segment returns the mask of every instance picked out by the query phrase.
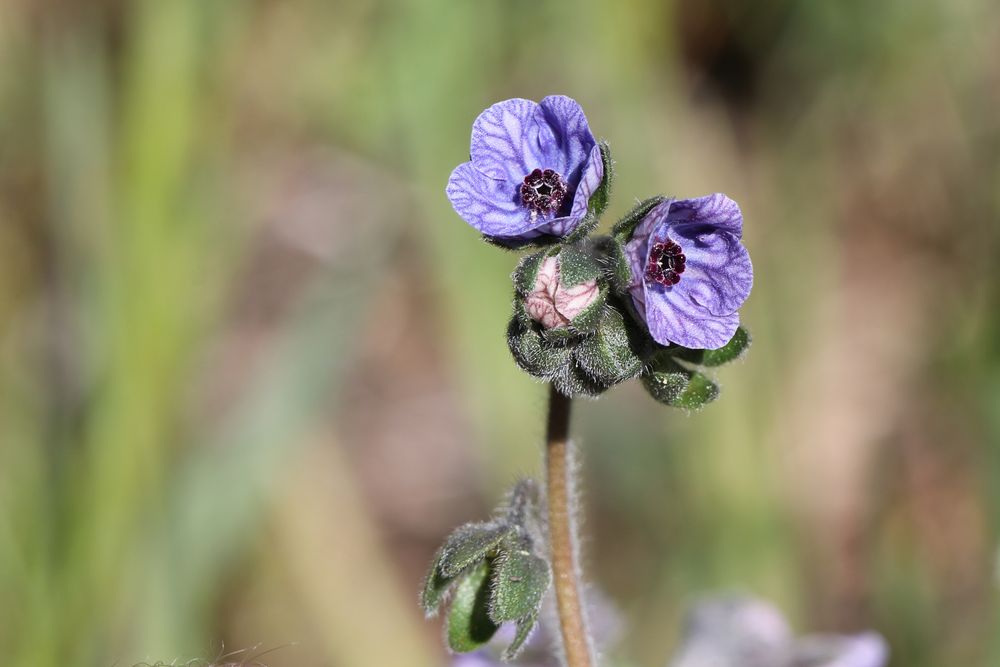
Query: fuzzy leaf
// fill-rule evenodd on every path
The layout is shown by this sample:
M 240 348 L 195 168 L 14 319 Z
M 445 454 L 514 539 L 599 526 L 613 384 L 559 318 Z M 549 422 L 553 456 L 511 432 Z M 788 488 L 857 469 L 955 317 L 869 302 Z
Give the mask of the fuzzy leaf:
M 525 644 L 530 637 L 537 624 L 537 615 L 533 615 L 520 619 L 516 623 L 516 630 L 514 638 L 510 645 L 504 651 L 501 657 L 503 661 L 510 661 L 515 659 L 521 652 Z
M 635 228 L 648 213 L 656 206 L 666 199 L 663 195 L 658 195 L 639 202 L 613 227 L 612 234 L 620 243 L 624 244 L 630 239 Z
M 752 340 L 746 329 L 739 327 L 729 342 L 721 348 L 713 350 L 696 350 L 684 348 L 679 349 L 675 354 L 678 358 L 698 365 L 708 367 L 720 366 L 742 357 L 748 349 Z
M 498 627 L 490 618 L 489 611 L 490 586 L 489 581 L 490 565 L 487 561 L 483 561 L 460 581 L 455 590 L 448 617 L 447 628 L 447 642 L 452 651 L 460 653 L 473 651 L 486 642 L 494 635 Z
M 615 309 L 607 308 L 595 334 L 581 342 L 575 349 L 575 358 L 580 367 L 601 384 L 612 385 L 639 374 L 642 367 L 642 362 L 632 349 L 624 318 Z
M 429 618 L 437 615 L 440 606 L 446 596 L 448 590 L 455 581 L 455 577 L 447 577 L 440 573 L 440 565 L 443 549 L 439 549 L 434 558 L 431 568 L 426 577 L 421 595 L 421 605 Z
M 504 524 L 490 523 L 470 523 L 458 528 L 449 536 L 444 545 L 438 566 L 441 573 L 444 577 L 454 577 L 473 564 L 486 558 L 499 544 L 510 531 L 510 527 Z
M 550 584 L 551 580 L 548 563 L 543 559 L 533 554 L 525 540 L 507 539 L 501 549 L 500 556 L 496 559 L 493 576 L 491 600 L 489 610 L 491 619 L 497 624 L 507 621 L 514 621 L 531 616 L 536 616 L 542 599 Z
M 559 282 L 566 287 L 573 287 L 589 281 L 596 280 L 602 273 L 600 265 L 590 252 L 577 245 L 563 246 L 559 256 Z

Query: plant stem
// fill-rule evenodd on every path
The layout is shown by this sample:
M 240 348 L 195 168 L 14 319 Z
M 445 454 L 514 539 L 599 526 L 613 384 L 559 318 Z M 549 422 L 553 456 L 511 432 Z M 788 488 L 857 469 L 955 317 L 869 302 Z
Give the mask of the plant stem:
M 546 447 L 548 526 L 554 583 L 561 634 L 567 667 L 591 667 L 590 642 L 586 631 L 578 581 L 571 501 L 572 494 L 568 436 L 571 403 L 569 399 L 557 390 L 553 385 L 550 389 Z

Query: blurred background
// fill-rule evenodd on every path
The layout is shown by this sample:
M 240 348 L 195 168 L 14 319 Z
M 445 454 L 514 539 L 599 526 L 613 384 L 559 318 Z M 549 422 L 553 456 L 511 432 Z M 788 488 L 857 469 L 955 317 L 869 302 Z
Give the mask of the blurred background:
M 451 209 L 443 190 L 452 167 L 467 159 L 471 122 L 499 99 L 565 93 L 581 101 L 596 135 L 609 141 L 619 166 L 607 227 L 639 198 L 658 192 L 691 197 L 722 190 L 741 203 L 757 283 L 742 317 L 756 341 L 746 361 L 719 371 L 723 398 L 697 415 L 659 407 L 634 382 L 577 407 L 573 426 L 583 458 L 587 578 L 616 603 L 625 627 L 610 664 L 662 666 L 675 645 L 683 609 L 700 593 L 732 589 L 771 598 L 801 630 L 849 632 L 872 627 L 889 638 L 895 667 L 1000 665 L 1000 270 L 1000 6 L 993 0 L 575 2 L 507 0 L 294 0 L 1 1 L 0 6 L 0 653 L 6 665 L 40 667 L 183 661 L 259 645 L 269 666 L 445 666 L 437 621 L 423 621 L 415 596 L 436 545 L 459 522 L 484 518 L 515 478 L 539 473 L 545 390 L 513 365 L 504 340 L 516 256 L 487 246 Z

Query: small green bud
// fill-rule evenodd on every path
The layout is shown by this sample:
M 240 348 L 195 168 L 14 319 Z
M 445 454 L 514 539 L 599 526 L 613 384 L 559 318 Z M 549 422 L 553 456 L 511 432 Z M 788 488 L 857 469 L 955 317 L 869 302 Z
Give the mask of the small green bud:
M 649 394 L 658 401 L 674 407 L 696 410 L 717 398 L 719 393 L 718 385 L 701 373 L 683 368 L 671 359 L 668 352 L 665 351 L 653 359 L 652 367 L 642 377 L 643 384 Z

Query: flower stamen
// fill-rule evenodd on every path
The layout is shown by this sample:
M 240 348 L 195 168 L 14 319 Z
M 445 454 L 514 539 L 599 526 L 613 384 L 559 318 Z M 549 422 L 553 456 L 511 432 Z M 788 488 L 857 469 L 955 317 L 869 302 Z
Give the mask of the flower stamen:
M 535 213 L 545 213 L 558 211 L 567 192 L 567 185 L 560 175 L 552 169 L 536 169 L 526 176 L 520 187 L 520 193 L 523 205 Z
M 656 243 L 650 248 L 649 259 L 645 272 L 645 279 L 667 287 L 679 284 L 680 278 L 686 267 L 686 258 L 680 245 L 668 239 L 665 243 Z

